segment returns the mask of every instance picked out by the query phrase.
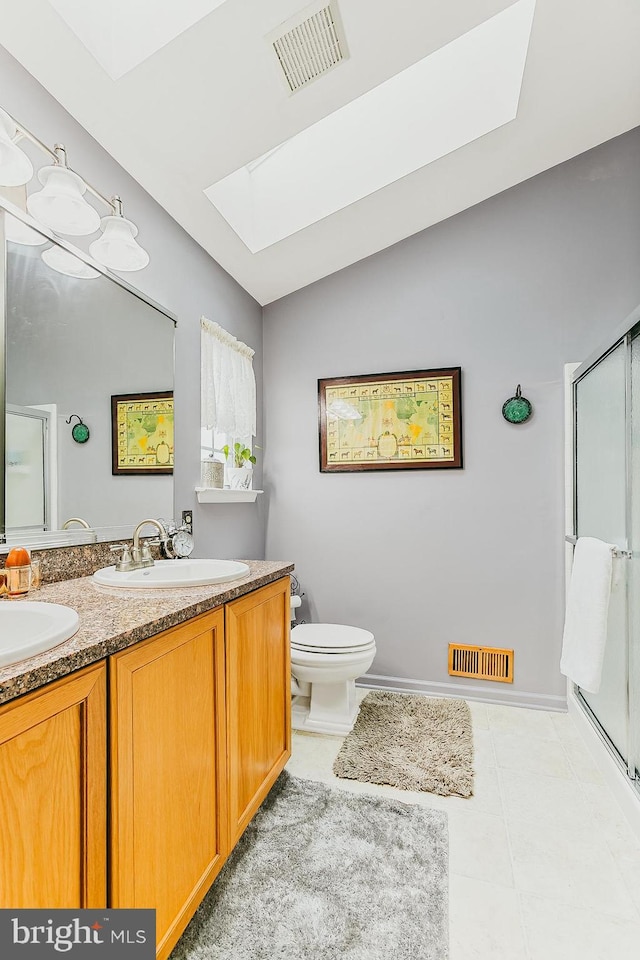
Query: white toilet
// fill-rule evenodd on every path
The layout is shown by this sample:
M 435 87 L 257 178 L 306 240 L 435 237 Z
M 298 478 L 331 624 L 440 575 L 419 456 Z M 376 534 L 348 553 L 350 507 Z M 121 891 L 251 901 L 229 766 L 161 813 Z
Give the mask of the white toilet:
M 292 711 L 292 725 L 294 729 L 333 734 L 348 734 L 352 729 L 359 711 L 354 680 L 368 671 L 373 661 L 376 651 L 375 638 L 369 631 L 356 627 L 334 624 L 303 623 L 296 626 L 291 633 Z M 300 603 L 299 597 L 292 597 L 292 619 L 295 619 L 295 609 Z

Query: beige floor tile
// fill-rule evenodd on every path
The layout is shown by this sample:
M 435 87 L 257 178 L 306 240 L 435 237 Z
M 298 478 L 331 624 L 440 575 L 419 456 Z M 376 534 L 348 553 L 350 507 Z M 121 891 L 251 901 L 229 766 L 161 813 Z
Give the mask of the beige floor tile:
M 577 907 L 569 907 L 550 899 L 522 896 L 521 900 L 524 931 L 531 960 L 636 960 L 640 954 L 640 924 L 610 917 L 593 910 Z
M 482 812 L 494 815 L 502 815 L 503 811 L 497 767 L 482 767 L 475 770 L 474 779 L 473 796 L 466 798 L 452 796 L 445 798 L 452 810 L 458 810 Z
M 515 733 L 526 734 L 532 737 L 539 737 L 546 740 L 558 739 L 557 733 L 549 713 L 542 711 L 498 705 L 487 705 L 489 725 L 492 732 Z
M 519 903 L 515 891 L 498 885 L 452 874 L 450 878 L 450 960 L 527 960 L 520 918 Z
M 599 784 L 604 784 L 604 779 L 590 752 L 584 744 L 577 741 L 567 740 L 562 742 L 563 748 L 576 778 L 581 781 Z
M 629 892 L 640 920 L 640 859 L 616 858 L 616 865 Z
M 509 733 L 494 730 L 492 734 L 497 767 L 529 774 L 566 779 L 574 779 L 574 773 L 570 765 L 562 744 L 557 740 L 547 740 L 532 737 L 524 733 Z
M 503 818 L 470 810 L 466 812 L 457 809 L 453 811 L 449 807 L 449 817 L 450 869 L 451 873 L 513 888 L 513 877 L 508 837 Z
M 590 813 L 585 800 L 582 787 L 577 781 L 526 773 L 505 769 L 498 769 L 506 818 L 529 822 L 543 826 L 547 823 L 573 825 L 577 818 L 588 818 Z
M 489 723 L 487 709 L 487 705 L 484 703 L 473 701 L 467 701 L 471 714 L 474 732 L 481 730 L 489 730 Z
M 584 741 L 571 715 L 566 713 L 550 713 L 549 717 L 559 739 L 565 742 L 574 742 L 583 745 Z
M 474 758 L 474 767 L 476 770 L 496 766 L 496 760 L 492 735 L 488 729 L 474 729 L 473 736 Z
M 598 835 L 603 837 L 614 857 L 640 859 L 640 839 L 631 827 L 625 815 L 615 799 L 609 787 L 605 784 L 583 783 L 582 788 L 589 810 L 595 821 Z
M 331 737 L 315 734 L 293 733 L 292 738 L 292 756 L 287 765 L 287 770 L 293 775 L 309 779 L 325 781 L 332 778 L 332 765 L 343 741 L 341 737 Z
M 515 886 L 519 892 L 547 898 L 569 905 L 599 912 L 624 919 L 636 921 L 637 915 L 632 898 L 606 845 L 587 824 L 570 828 L 565 824 L 548 824 L 536 831 L 529 822 L 510 821 L 507 825 L 510 843 Z

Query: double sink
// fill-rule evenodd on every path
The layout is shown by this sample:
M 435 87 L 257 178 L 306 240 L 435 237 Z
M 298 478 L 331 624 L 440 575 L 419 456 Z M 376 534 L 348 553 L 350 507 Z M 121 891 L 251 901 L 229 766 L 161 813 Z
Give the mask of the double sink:
M 79 617 L 76 611 L 67 606 L 41 601 L 22 600 L 17 602 L 5 601 L 0 602 L 0 666 L 16 663 L 55 647 L 74 636 L 79 627 Z M 157 589 L 212 585 L 242 578 L 249 573 L 248 565 L 237 561 L 225 560 L 186 559 L 182 560 L 157 560 L 153 565 L 124 573 L 116 572 L 114 565 L 97 571 L 92 578 L 95 583 L 105 587 L 125 589 Z

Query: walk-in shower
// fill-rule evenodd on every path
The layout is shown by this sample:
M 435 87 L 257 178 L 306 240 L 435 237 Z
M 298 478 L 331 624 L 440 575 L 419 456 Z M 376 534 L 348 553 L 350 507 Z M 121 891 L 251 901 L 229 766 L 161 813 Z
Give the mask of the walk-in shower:
M 575 687 L 576 699 L 630 780 L 640 789 L 640 584 L 639 580 L 640 546 L 640 309 L 630 317 L 621 333 L 609 348 L 579 366 L 573 374 L 574 473 L 573 478 L 573 530 L 566 536 L 570 542 L 581 536 L 595 537 L 618 547 L 614 553 L 612 587 L 602 679 L 598 693 L 591 693 Z

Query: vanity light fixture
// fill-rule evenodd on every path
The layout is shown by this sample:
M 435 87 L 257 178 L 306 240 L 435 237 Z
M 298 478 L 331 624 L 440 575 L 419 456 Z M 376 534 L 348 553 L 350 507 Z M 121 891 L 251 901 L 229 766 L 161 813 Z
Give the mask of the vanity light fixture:
M 149 262 L 149 254 L 135 241 L 138 231 L 136 225 L 124 217 L 122 202 L 119 196 L 114 196 L 111 201 L 115 214 L 101 219 L 100 224 L 102 231 L 102 236 L 90 244 L 89 253 L 98 261 L 109 268 L 119 271 L 134 271 L 144 268 Z
M 38 171 L 38 178 L 42 184 L 42 189 L 27 196 L 27 209 L 29 214 L 55 233 L 73 236 L 85 236 L 102 229 L 102 236 L 91 244 L 90 251 L 95 260 L 108 268 L 119 271 L 133 271 L 142 269 L 149 263 L 149 256 L 135 240 L 138 230 L 133 222 L 124 218 L 120 197 L 108 199 L 68 166 L 67 153 L 64 145 L 56 144 L 53 151 L 0 107 L 0 185 L 15 186 L 27 183 L 33 177 L 33 167 L 30 160 L 17 144 L 22 139 L 28 140 L 53 161 Z M 66 251 L 46 250 L 42 258 L 55 269 L 73 276 L 92 277 L 99 274 L 86 264 L 79 273 L 76 265 L 83 263 Z M 8 238 L 19 243 L 36 243 L 24 229 L 7 231 Z M 99 213 L 85 198 L 86 192 L 108 208 L 108 214 L 101 219 Z M 30 239 L 20 239 L 21 235 Z
M 5 213 L 5 238 L 11 242 L 29 246 L 36 246 L 41 245 L 47 242 L 47 238 L 15 217 L 8 213 Z
M 79 279 L 94 279 L 100 276 L 100 273 L 62 247 L 57 246 L 53 246 L 42 252 L 42 259 L 50 268 L 62 274 Z
M 9 114 L 0 108 L 0 183 L 6 186 L 19 186 L 28 182 L 33 177 L 33 167 L 30 160 L 17 145 L 15 141 L 18 135 L 17 126 Z
M 99 229 L 100 217 L 95 208 L 88 203 L 84 197 L 87 187 L 82 178 L 68 168 L 66 151 L 63 145 L 57 145 L 53 148 L 58 161 L 54 164 L 45 166 L 38 171 L 38 178 L 43 185 L 41 190 L 30 195 L 27 200 L 27 210 L 36 219 L 57 233 L 78 236 L 88 235 Z

